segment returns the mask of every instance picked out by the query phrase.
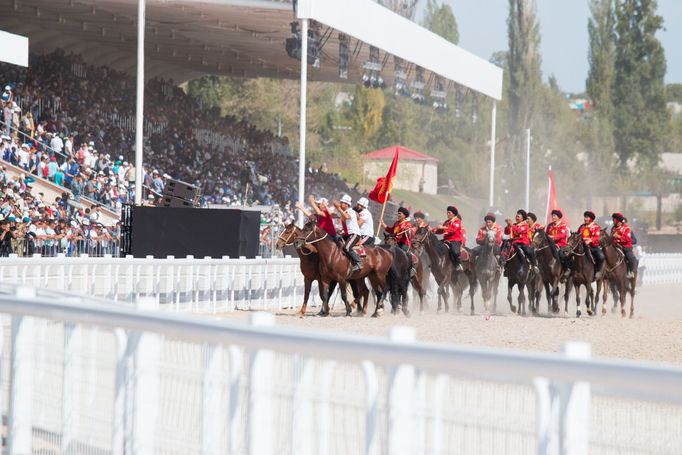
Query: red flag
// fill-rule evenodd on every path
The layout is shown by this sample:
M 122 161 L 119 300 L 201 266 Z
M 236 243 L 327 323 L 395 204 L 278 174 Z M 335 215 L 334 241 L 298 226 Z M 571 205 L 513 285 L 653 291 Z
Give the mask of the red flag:
M 556 209 L 560 209 L 557 202 L 555 189 L 551 167 L 551 164 L 548 169 L 548 194 L 546 216 L 546 224 L 552 223 L 551 212 Z
M 399 155 L 399 147 L 396 147 L 396 149 L 394 157 L 388 172 L 385 177 L 381 177 L 377 179 L 377 183 L 374 189 L 368 195 L 369 199 L 373 200 L 379 203 L 384 203 L 389 199 L 393 184 L 393 180 L 396 174 Z

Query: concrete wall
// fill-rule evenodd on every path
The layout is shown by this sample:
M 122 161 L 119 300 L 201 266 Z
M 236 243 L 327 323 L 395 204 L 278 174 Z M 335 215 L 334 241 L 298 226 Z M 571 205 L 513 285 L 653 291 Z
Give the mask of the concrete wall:
M 424 183 L 423 186 L 423 192 L 429 194 L 437 194 L 437 187 L 438 183 L 437 174 L 437 162 L 429 161 L 423 161 L 401 160 L 398 165 L 396 178 L 394 181 L 394 188 L 417 192 L 420 190 L 420 182 L 423 176 Z M 391 165 L 391 160 L 365 160 L 364 165 L 363 174 L 365 179 L 365 183 L 370 185 L 376 182 L 376 179 L 385 175 Z

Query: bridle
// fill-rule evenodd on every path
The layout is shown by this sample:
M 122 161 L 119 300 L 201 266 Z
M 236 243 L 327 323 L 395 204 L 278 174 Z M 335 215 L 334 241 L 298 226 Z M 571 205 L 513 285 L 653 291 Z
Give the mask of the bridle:
M 283 236 L 286 231 L 286 229 L 278 236 L 278 240 L 282 240 L 283 241 L 285 245 L 290 245 L 294 242 L 290 242 L 292 238 L 296 233 L 296 228 L 292 229 L 288 236 L 285 239 Z

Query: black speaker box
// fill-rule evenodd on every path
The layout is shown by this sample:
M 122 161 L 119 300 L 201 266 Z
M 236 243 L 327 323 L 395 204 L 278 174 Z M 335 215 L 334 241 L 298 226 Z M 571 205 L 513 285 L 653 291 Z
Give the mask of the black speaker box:
M 163 196 L 160 203 L 161 207 L 180 208 L 193 208 L 194 206 L 192 200 L 188 200 L 172 196 Z
M 172 179 L 168 179 L 164 187 L 163 196 L 170 196 L 174 197 L 188 200 L 193 201 L 198 194 L 198 188 L 195 186 L 187 183 Z

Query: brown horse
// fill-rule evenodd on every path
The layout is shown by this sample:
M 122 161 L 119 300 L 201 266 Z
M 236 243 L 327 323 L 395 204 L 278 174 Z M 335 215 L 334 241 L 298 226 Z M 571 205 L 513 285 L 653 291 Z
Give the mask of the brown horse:
M 304 277 L 304 300 L 302 306 L 299 311 L 299 316 L 303 317 L 306 311 L 312 283 L 318 281 L 320 299 L 322 299 L 322 288 L 319 276 L 319 266 L 317 253 L 299 248 L 295 248 L 296 253 L 300 260 L 300 270 Z M 358 313 L 367 314 L 369 291 L 363 279 L 352 283 L 351 286 L 353 290 L 354 298 L 354 303 L 357 307 Z M 302 232 L 293 222 L 287 225 L 279 235 L 275 246 L 279 251 L 287 246 L 293 245 L 296 238 Z M 330 284 L 330 295 L 333 293 L 336 283 L 334 282 Z
M 601 288 L 600 284 L 603 284 L 603 296 L 602 315 L 606 315 L 606 310 L 608 294 L 608 288 L 613 293 L 614 303 L 612 310 L 614 314 L 617 310 L 618 301 L 620 301 L 621 315 L 624 319 L 626 316 L 625 306 L 628 292 L 631 297 L 630 314 L 629 318 L 634 318 L 634 300 L 637 277 L 637 264 L 634 265 L 635 275 L 633 278 L 627 278 L 627 268 L 623 252 L 618 246 L 614 245 L 612 236 L 602 230 L 600 240 L 600 244 L 602 247 L 605 255 L 604 274 L 603 278 L 597 287 L 597 292 L 595 300 L 598 303 Z
M 378 309 L 383 307 L 383 299 L 387 290 L 386 277 L 391 268 L 393 259 L 391 253 L 384 249 L 371 246 L 365 247 L 366 255 L 362 262 L 360 270 L 351 273 L 351 264 L 348 258 L 339 245 L 313 221 L 308 221 L 296 239 L 294 244 L 298 248 L 305 248 L 318 253 L 319 282 L 321 283 L 322 309 L 322 316 L 329 316 L 329 290 L 331 283 L 335 282 L 339 283 L 342 299 L 346 307 L 346 316 L 351 316 L 352 309 L 346 295 L 346 283 L 351 280 L 358 280 L 368 277 L 372 285 L 376 298 L 374 317 L 379 315 Z
M 588 254 L 580 233 L 575 232 L 571 234 L 568 240 L 570 259 L 570 283 L 567 283 L 567 291 L 565 297 L 565 313 L 567 313 L 568 302 L 570 291 L 570 284 L 574 286 L 576 293 L 576 317 L 581 317 L 581 312 L 580 289 L 583 285 L 586 289 L 586 294 L 585 303 L 589 314 L 596 314 L 596 306 L 593 289 L 591 284 L 595 279 L 595 268 L 591 258 Z

